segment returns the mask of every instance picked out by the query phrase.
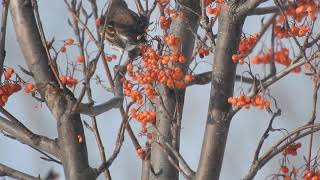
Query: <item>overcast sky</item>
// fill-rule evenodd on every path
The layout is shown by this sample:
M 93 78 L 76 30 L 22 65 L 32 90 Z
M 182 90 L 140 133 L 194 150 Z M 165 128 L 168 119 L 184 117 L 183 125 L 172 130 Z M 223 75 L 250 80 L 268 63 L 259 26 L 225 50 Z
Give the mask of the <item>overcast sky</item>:
M 231 125 L 225 155 L 221 176 L 221 180 L 237 180 L 244 176 L 248 170 L 256 147 L 259 139 L 263 132 L 271 116 L 265 111 L 261 111 L 254 108 L 250 110 L 242 110 L 236 114 Z M 291 74 L 271 87 L 271 93 L 277 100 L 282 110 L 282 116 L 276 120 L 275 127 L 283 127 L 289 130 L 300 125 L 307 120 L 310 116 L 312 89 L 312 84 L 309 78 L 300 74 Z M 188 88 L 186 96 L 181 135 L 181 153 L 195 171 L 200 155 L 203 133 L 207 114 L 210 85 L 203 86 L 195 86 Z M 11 97 L 5 108 L 19 119 L 24 124 L 34 132 L 54 138 L 57 136 L 55 121 L 46 107 L 40 107 L 39 103 L 23 92 L 19 92 Z M 6 137 L 0 134 L 0 162 L 17 169 L 33 175 L 41 174 L 43 176 L 51 169 L 63 173 L 62 167 L 51 162 L 47 162 L 40 159 L 40 154 L 27 146 Z M 47 38 L 50 39 L 54 36 L 56 40 L 62 40 L 72 36 L 72 30 L 67 25 L 67 19 L 68 15 L 63 1 L 39 0 L 39 8 Z M 113 179 L 118 180 L 140 179 L 141 160 L 137 157 L 130 139 L 126 136 L 125 141 L 119 156 L 110 169 Z M 114 143 L 121 120 L 117 110 L 113 110 L 98 117 L 99 129 L 100 129 L 107 156 L 108 158 L 114 147 Z M 12 67 L 18 70 L 18 64 L 26 67 L 15 34 L 12 24 L 11 17 L 9 17 L 6 46 L 7 53 L 6 60 L 6 66 Z M 99 152 L 97 148 L 93 134 L 87 131 L 86 134 L 89 152 L 90 163 L 93 167 L 97 167 L 100 163 Z M 277 156 L 274 160 L 263 168 L 256 177 L 256 179 L 263 179 L 272 173 L 276 173 L 279 167 L 280 156 Z M 256 32 L 259 30 L 260 20 L 253 17 L 247 19 L 243 30 L 248 33 Z M 113 96 L 100 87 L 96 87 L 94 93 L 95 102 L 102 102 L 107 100 Z M 264 150 L 269 147 L 278 139 L 282 137 L 280 133 L 275 133 L 266 141 Z M 131 123 L 137 134 L 141 126 L 135 122 Z M 210 69 L 210 65 L 202 65 L 198 70 L 199 72 Z M 291 160 L 295 161 L 302 160 L 301 156 Z M 75 57 L 75 53 L 69 53 L 68 57 Z M 91 121 L 88 117 L 83 116 L 83 120 Z M 243 68 L 239 67 L 237 72 L 242 72 Z M 103 75 L 102 68 L 97 73 Z M 72 50 L 76 53 L 76 47 Z M 238 89 L 239 85 L 238 83 L 235 89 Z M 145 140 L 141 138 L 141 143 Z

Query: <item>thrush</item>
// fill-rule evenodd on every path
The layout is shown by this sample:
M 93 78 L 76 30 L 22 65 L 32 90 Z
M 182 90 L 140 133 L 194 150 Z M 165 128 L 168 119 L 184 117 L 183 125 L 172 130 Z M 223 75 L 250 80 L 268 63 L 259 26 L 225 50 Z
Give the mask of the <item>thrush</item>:
M 128 6 L 125 1 L 121 0 L 111 0 L 107 9 L 106 13 L 101 18 L 102 22 L 104 22 L 104 18 L 106 18 L 106 25 L 104 29 L 102 24 L 99 31 L 102 35 L 104 31 L 104 38 L 112 47 L 121 51 L 131 51 L 135 49 L 138 45 L 146 41 L 146 30 L 149 24 L 146 17 L 138 15 L 138 14 L 128 8 Z

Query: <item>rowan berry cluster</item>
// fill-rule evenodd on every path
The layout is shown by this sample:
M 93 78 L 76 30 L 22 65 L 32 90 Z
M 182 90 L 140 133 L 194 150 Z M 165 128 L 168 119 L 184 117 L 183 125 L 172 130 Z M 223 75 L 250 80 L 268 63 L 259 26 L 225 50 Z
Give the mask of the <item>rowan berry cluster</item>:
M 180 37 L 178 37 L 174 35 L 168 35 L 164 37 L 164 40 L 167 45 L 171 48 L 176 48 L 180 46 L 181 42 L 181 41 Z
M 304 180 L 320 180 L 320 171 L 318 170 L 319 171 L 311 170 L 307 170 L 304 172 L 303 179 Z
M 298 169 L 293 167 L 291 171 L 290 170 L 288 167 L 289 166 L 283 165 L 282 165 L 279 170 L 280 174 L 283 176 L 283 180 L 291 180 L 291 176 L 295 176 L 297 175 L 299 171 Z
M 165 8 L 164 9 L 164 15 L 161 15 L 159 19 L 160 21 L 160 28 L 166 31 L 169 28 L 172 21 L 172 19 L 174 19 L 181 15 L 181 12 L 173 10 L 172 8 L 167 7 Z M 167 4 L 167 3 L 165 0 L 164 2 L 159 4 L 162 6 L 168 5 Z
M 285 10 L 283 15 L 279 15 L 277 18 L 277 24 L 274 28 L 275 35 L 279 38 L 287 38 L 292 36 L 296 36 L 300 37 L 304 36 L 310 31 L 310 27 L 306 24 L 308 22 L 302 20 L 308 20 L 315 21 L 317 17 L 317 13 L 319 12 L 319 2 L 314 0 L 299 0 L 294 3 L 295 4 L 290 4 L 288 8 Z M 292 23 L 289 28 L 287 24 L 288 23 L 292 21 Z
M 281 174 L 282 177 L 283 175 L 283 180 L 292 180 L 297 179 L 297 174 L 298 176 L 299 171 L 298 169 L 293 167 L 291 171 L 290 170 L 286 165 L 282 165 L 279 170 Z M 305 169 L 302 175 L 302 179 L 305 180 L 320 180 L 320 172 L 319 170 L 315 170 Z
M 62 84 L 67 86 L 71 88 L 76 86 L 78 82 L 78 80 L 70 76 L 61 75 L 60 78 L 60 80 Z
M 282 65 L 288 66 L 290 65 L 292 61 L 290 57 L 289 56 L 289 51 L 287 48 L 283 48 L 273 53 L 274 59 L 274 61 Z M 272 54 L 271 50 L 266 51 L 268 52 L 264 52 L 260 54 L 253 57 L 252 56 L 251 63 L 256 64 L 268 64 L 272 59 Z M 293 69 L 293 73 L 294 72 L 298 73 L 301 72 L 301 68 L 299 67 L 297 67 Z
M 141 47 L 141 62 L 135 64 L 131 63 L 127 65 L 127 73 L 129 77 L 123 81 L 124 94 L 132 99 L 133 102 L 140 106 L 143 104 L 144 97 L 146 97 L 145 100 L 153 101 L 157 95 L 155 87 L 159 84 L 165 85 L 170 88 L 176 88 L 178 89 L 185 88 L 186 84 L 190 83 L 193 79 L 193 76 L 190 74 L 186 74 L 176 65 L 186 63 L 186 57 L 179 51 L 175 48 L 171 51 L 164 54 L 160 54 L 155 50 L 149 46 Z M 137 110 L 133 108 L 129 111 L 131 111 L 131 117 L 132 117 L 142 124 L 143 128 L 144 127 L 155 120 L 155 111 L 149 111 Z M 179 46 L 180 42 L 180 38 L 172 35 L 164 36 L 164 42 L 170 47 L 174 47 Z
M 160 16 L 160 28 L 164 30 L 166 30 L 170 27 L 171 21 L 172 20 L 168 17 L 162 16 Z
M 297 151 L 300 147 L 301 149 L 301 143 L 295 143 L 288 145 L 284 150 L 282 153 L 284 156 L 290 155 L 295 156 L 297 155 Z
M 244 57 L 248 55 L 247 54 L 251 51 L 252 47 L 256 44 L 259 38 L 260 34 L 258 33 L 254 33 L 254 34 L 248 37 L 245 37 L 241 39 L 238 50 L 240 56 Z
M 304 36 L 310 31 L 310 27 L 306 25 L 301 25 L 303 26 L 298 27 L 295 25 L 291 25 L 291 27 L 289 28 L 284 28 L 280 26 L 275 26 L 274 31 L 276 36 L 281 39 L 283 38 L 287 38 L 293 36 L 303 37 Z
M 59 51 L 62 53 L 65 53 L 67 50 L 67 46 L 73 45 L 74 44 L 74 40 L 71 38 L 67 38 L 69 39 L 64 40 L 64 45 L 61 47 Z
M 173 19 L 174 19 L 181 15 L 181 12 L 173 10 L 172 8 L 167 7 L 164 9 L 164 13 L 166 14 Z
M 248 96 L 241 95 L 237 97 L 229 97 L 228 99 L 228 103 L 234 105 L 232 106 L 240 107 L 244 107 L 249 110 L 251 105 L 257 107 L 262 110 L 265 108 L 270 108 L 270 102 L 269 100 L 265 100 L 259 95 L 255 95 L 255 96 L 251 98 Z
M 216 5 L 215 7 L 211 6 L 207 8 L 207 12 L 212 15 L 217 16 L 220 14 L 221 9 L 220 7 L 224 0 L 216 0 L 213 2 L 217 3 L 214 5 Z M 205 6 L 209 6 L 213 1 L 213 0 L 206 0 L 205 2 Z
M 253 47 L 257 42 L 260 35 L 259 33 L 255 33 L 251 36 L 242 38 L 239 45 L 238 52 L 237 54 L 233 54 L 232 57 L 232 61 L 235 63 L 244 64 L 244 62 L 245 62 L 243 58 L 247 56 L 250 51 L 251 51 Z
M 135 118 L 137 121 L 141 123 L 144 128 L 147 124 L 148 123 L 152 123 L 154 120 L 156 116 L 156 115 L 155 111 L 148 111 L 150 112 L 146 111 L 142 112 L 137 110 L 138 109 L 132 108 L 131 107 L 130 112 L 131 117 Z
M 9 84 L 4 84 L 0 86 L 0 106 L 4 106 L 8 100 L 8 99 L 12 94 L 21 90 L 21 85 L 16 83 L 7 83 Z

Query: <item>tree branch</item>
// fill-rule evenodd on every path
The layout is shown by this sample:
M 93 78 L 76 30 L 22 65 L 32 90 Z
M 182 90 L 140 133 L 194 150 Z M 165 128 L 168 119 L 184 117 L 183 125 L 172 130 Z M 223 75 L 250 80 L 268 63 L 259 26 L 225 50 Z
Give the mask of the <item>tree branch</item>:
M 48 107 L 57 121 L 58 135 L 59 139 L 58 142 L 61 149 L 60 153 L 66 179 L 75 180 L 85 180 L 94 178 L 94 173 L 92 169 L 89 165 L 84 133 L 82 122 L 79 114 L 72 111 L 73 107 L 76 102 L 74 95 L 67 89 L 60 89 L 57 80 L 49 67 L 49 63 L 48 56 L 42 43 L 40 34 L 37 25 L 31 1 L 29 0 L 11 0 L 10 7 L 12 17 L 18 41 L 26 61 L 36 83 L 37 88 Z M 80 137 L 82 141 L 78 141 Z
M 21 180 L 40 180 L 40 178 L 35 177 L 14 169 L 5 165 L 0 163 L 0 177 L 2 176 L 6 176 L 15 178 Z
M 0 41 L 0 81 L 3 73 L 3 67 L 5 59 L 6 54 L 5 47 L 5 40 L 6 34 L 7 20 L 9 5 L 10 0 L 3 0 L 2 5 L 2 15 L 1 24 Z
M 244 180 L 251 180 L 254 178 L 258 171 L 260 169 L 275 156 L 283 151 L 289 145 L 298 140 L 306 136 L 315 132 L 320 131 L 320 124 L 316 124 L 314 125 L 303 126 L 295 130 L 279 141 L 273 146 L 257 160 L 253 162 L 248 173 L 243 179 Z M 308 130 L 305 129 L 310 129 Z
M 0 116 L 0 130 L 5 132 L 9 134 L 15 138 L 22 143 L 23 143 L 47 152 L 53 155 L 58 158 L 60 158 L 60 152 L 56 142 L 53 140 L 43 136 L 35 134 L 32 132 L 21 123 L 18 121 L 13 121 L 9 116 L 10 120 Z
M 188 86 L 197 85 L 202 85 L 210 83 L 212 78 L 212 71 L 207 71 L 209 72 L 206 72 L 198 74 L 195 75 L 193 80 L 188 84 Z M 253 79 L 251 79 L 251 78 L 238 75 L 236 75 L 236 79 L 234 80 L 239 81 L 245 83 L 251 84 L 253 83 Z
M 246 1 L 239 6 L 238 9 L 239 15 L 246 15 L 251 11 L 257 7 L 262 3 L 267 1 L 269 0 L 248 0 Z
M 253 9 L 248 12 L 248 16 L 257 15 L 263 15 L 267 14 L 276 13 L 280 12 L 279 8 L 276 6 L 268 6 L 270 7 L 265 7 L 257 8 Z

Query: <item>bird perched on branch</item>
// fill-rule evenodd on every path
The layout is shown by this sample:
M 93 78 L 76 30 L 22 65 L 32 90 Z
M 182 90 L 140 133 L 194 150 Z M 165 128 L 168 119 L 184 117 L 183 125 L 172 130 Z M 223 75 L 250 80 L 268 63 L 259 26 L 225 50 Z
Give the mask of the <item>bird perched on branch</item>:
M 99 30 L 102 35 L 104 31 L 104 39 L 109 42 L 111 46 L 121 51 L 132 51 L 141 43 L 146 42 L 146 30 L 149 24 L 147 18 L 143 16 L 136 13 L 128 8 L 128 6 L 124 0 L 112 0 L 109 4 L 106 12 L 104 16 L 102 16 L 101 21 L 102 22 Z M 103 29 L 103 23 L 105 20 L 106 17 L 106 25 Z

